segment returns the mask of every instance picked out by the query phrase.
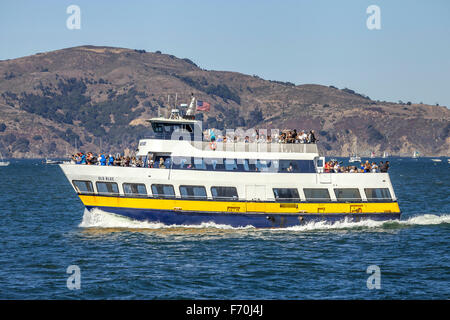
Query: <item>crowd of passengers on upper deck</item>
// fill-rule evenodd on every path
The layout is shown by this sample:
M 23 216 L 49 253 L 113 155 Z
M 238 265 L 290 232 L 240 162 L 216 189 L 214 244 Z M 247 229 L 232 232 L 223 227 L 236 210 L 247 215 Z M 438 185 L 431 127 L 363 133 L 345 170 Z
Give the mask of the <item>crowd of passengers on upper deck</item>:
M 204 135 L 207 140 L 215 142 L 234 143 L 242 142 L 247 143 L 290 143 L 315 144 L 318 140 L 315 136 L 314 130 L 310 130 L 309 132 L 302 130 L 298 132 L 296 129 L 290 130 L 285 129 L 278 133 L 278 129 L 275 133 L 267 135 L 262 134 L 256 129 L 252 135 L 247 135 L 243 138 L 238 135 L 219 135 L 216 137 L 214 130 L 205 130 Z

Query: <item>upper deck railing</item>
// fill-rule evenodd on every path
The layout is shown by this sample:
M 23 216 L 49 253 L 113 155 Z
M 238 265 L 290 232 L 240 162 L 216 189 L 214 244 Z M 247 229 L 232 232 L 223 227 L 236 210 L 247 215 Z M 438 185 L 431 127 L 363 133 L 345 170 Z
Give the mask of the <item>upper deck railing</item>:
M 191 141 L 191 145 L 198 149 L 206 151 L 215 151 L 238 152 L 268 152 L 297 153 L 318 153 L 317 144 L 304 144 L 300 143 L 296 144 L 286 143 L 274 143 L 260 142 L 262 143 L 251 142 L 247 143 L 243 142 L 215 142 L 195 141 Z

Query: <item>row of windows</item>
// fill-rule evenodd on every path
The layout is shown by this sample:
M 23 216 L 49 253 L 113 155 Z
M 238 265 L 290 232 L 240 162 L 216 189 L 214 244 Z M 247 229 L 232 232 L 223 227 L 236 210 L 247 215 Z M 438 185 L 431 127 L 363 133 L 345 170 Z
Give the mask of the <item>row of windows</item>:
M 251 159 L 233 159 L 211 158 L 183 157 L 174 157 L 172 158 L 166 158 L 164 164 L 166 168 L 179 169 L 188 169 L 214 171 L 231 171 L 244 172 L 248 171 L 253 172 L 282 172 L 305 173 L 314 173 L 316 172 L 313 160 L 273 160 Z
M 204 186 L 182 185 L 178 188 L 182 199 L 207 199 L 207 192 Z M 212 186 L 211 192 L 213 199 L 218 199 L 239 200 L 238 193 L 236 187 Z M 303 188 L 304 193 L 307 201 L 321 201 L 328 202 L 332 200 L 328 188 Z M 300 196 L 297 188 L 272 188 L 274 196 L 276 201 L 300 201 Z M 337 201 L 362 201 L 359 189 L 355 188 L 333 188 Z M 364 190 L 368 201 L 381 201 L 392 200 L 390 192 L 388 188 L 365 188 Z M 151 184 L 152 196 L 162 198 L 175 198 L 175 191 L 173 185 L 165 184 Z M 128 196 L 147 197 L 148 193 L 145 185 L 137 183 L 122 183 L 124 194 Z M 117 183 L 113 182 L 96 182 L 97 192 L 100 194 L 115 195 L 119 195 L 119 189 Z M 91 181 L 86 181 L 74 180 L 73 183 L 78 193 L 85 194 L 93 194 L 94 190 Z

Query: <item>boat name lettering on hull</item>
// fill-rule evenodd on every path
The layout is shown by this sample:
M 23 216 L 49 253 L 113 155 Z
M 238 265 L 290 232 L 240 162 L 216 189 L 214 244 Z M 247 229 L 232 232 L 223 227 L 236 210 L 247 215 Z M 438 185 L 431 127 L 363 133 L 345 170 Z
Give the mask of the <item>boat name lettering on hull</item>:
M 98 177 L 98 180 L 101 181 L 114 181 L 114 177 Z

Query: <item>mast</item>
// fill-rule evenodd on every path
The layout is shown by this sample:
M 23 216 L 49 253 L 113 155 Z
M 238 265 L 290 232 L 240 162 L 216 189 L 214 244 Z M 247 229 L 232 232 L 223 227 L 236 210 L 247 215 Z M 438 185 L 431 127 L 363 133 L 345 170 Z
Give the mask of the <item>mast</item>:
M 187 111 L 186 112 L 186 116 L 189 116 L 194 117 L 195 113 L 195 99 L 196 101 L 194 94 L 192 93 L 191 97 L 191 101 Z

